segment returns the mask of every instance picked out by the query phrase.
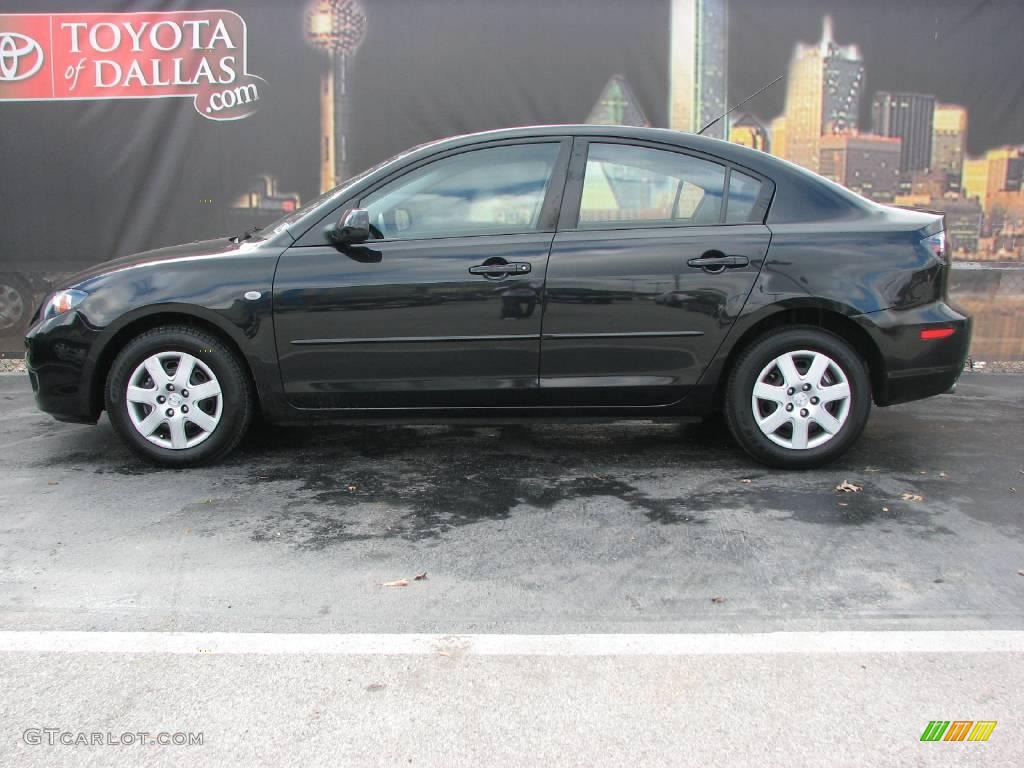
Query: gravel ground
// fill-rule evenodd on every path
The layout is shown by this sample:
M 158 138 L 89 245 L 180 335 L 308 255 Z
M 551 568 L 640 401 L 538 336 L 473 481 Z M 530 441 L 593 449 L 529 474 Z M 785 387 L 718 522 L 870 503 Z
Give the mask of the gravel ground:
M 994 361 L 990 362 L 982 361 L 970 361 L 970 359 L 964 369 L 970 371 L 977 373 L 1024 373 L 1024 361 Z

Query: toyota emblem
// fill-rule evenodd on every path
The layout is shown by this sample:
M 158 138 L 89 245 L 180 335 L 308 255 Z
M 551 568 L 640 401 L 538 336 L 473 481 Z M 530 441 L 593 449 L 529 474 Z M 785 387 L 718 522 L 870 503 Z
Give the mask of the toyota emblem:
M 44 64 L 44 55 L 41 45 L 35 40 L 21 33 L 0 31 L 0 82 L 13 82 L 27 79 L 37 73 Z

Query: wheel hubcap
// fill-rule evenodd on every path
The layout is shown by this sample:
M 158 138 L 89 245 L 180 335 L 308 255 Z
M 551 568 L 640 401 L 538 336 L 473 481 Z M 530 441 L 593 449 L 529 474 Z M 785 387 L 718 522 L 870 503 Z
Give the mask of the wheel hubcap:
M 209 366 L 188 353 L 171 351 L 152 355 L 137 366 L 129 379 L 126 391 L 126 402 L 129 416 L 136 430 L 150 442 L 163 448 L 178 450 L 194 447 L 209 438 L 218 426 L 223 411 L 223 398 L 218 380 Z
M 752 412 L 756 423 L 764 435 L 776 444 L 787 449 L 800 450 L 815 448 L 828 442 L 840 431 L 848 418 L 851 401 L 851 391 L 847 375 L 835 361 L 823 353 L 809 350 L 801 350 L 781 355 L 766 365 L 757 377 L 751 399 Z
M 5 329 L 14 328 L 24 313 L 25 309 L 24 301 L 19 291 L 11 286 L 4 284 L 0 284 L 0 329 Z

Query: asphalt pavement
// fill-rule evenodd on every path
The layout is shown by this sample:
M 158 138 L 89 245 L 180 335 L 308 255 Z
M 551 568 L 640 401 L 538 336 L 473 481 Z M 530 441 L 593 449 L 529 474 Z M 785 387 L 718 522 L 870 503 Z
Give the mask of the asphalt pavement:
M 26 746 L 22 731 L 39 723 L 77 730 L 166 727 L 207 730 L 208 742 L 189 753 L 189 764 L 308 764 L 333 756 L 333 764 L 598 765 L 646 764 L 915 765 L 964 764 L 1008 765 L 1022 754 L 1023 645 L 972 653 L 964 638 L 1014 636 L 1024 628 L 1024 376 L 966 373 L 956 394 L 874 411 L 862 440 L 842 461 L 822 470 L 788 474 L 757 466 L 731 444 L 720 426 L 647 423 L 263 429 L 226 461 L 211 468 L 171 471 L 142 465 L 120 444 L 105 419 L 96 427 L 59 424 L 36 410 L 24 375 L 0 375 L 0 635 L 27 641 L 0 640 L 1 764 L 172 764 L 184 759 L 169 748 Z M 600 636 L 604 633 L 707 637 L 700 651 L 530 655 L 511 648 L 491 655 L 458 652 L 458 636 Z M 222 653 L 206 647 L 203 633 L 270 633 L 277 638 L 378 636 L 385 650 L 413 632 L 453 638 L 454 653 L 352 652 Z M 910 630 L 948 638 L 927 653 L 865 653 L 858 643 L 824 654 L 810 646 L 772 655 L 721 653 L 727 635 L 828 637 L 847 631 L 866 638 Z M 921 744 L 920 732 L 935 719 L 997 719 L 1000 725 L 985 744 Z M 97 653 L 75 639 L 82 630 L 99 637 L 196 635 L 194 654 L 123 646 Z M 50 648 L 54 632 L 72 633 L 64 650 Z

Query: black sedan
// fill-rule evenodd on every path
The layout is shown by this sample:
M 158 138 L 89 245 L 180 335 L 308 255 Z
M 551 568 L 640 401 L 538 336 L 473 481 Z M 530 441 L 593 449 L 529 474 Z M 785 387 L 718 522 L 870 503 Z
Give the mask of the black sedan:
M 123 440 L 144 458 L 173 467 L 210 462 L 234 449 L 258 411 L 269 423 L 364 419 L 445 421 L 528 417 L 681 418 L 722 413 L 736 442 L 762 463 L 791 468 L 818 466 L 841 455 L 860 435 L 872 408 L 937 395 L 954 386 L 967 354 L 971 321 L 947 300 L 949 265 L 942 216 L 878 205 L 797 166 L 737 145 L 667 130 L 585 126 L 550 126 L 479 133 L 430 143 L 378 165 L 256 233 L 165 248 L 101 264 L 71 279 L 38 309 L 26 338 L 28 368 L 39 406 L 60 420 L 94 423 L 104 409 Z

